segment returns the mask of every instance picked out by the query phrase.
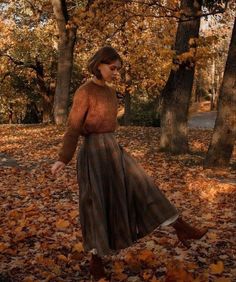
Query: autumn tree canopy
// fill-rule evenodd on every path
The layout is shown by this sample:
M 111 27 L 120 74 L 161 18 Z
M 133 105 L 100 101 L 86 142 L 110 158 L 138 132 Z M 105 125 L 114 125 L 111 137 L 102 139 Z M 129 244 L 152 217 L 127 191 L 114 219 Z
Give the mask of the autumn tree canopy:
M 164 86 L 169 72 L 172 66 L 172 59 L 174 54 L 173 45 L 178 22 L 181 16 L 180 2 L 171 0 L 163 2 L 149 1 L 116 1 L 110 2 L 99 0 L 90 2 L 84 1 L 65 1 L 68 17 L 71 23 L 77 26 L 76 43 L 74 53 L 74 66 L 70 91 L 72 93 L 83 77 L 87 77 L 86 61 L 97 48 L 105 44 L 112 44 L 123 56 L 125 63 L 124 71 L 129 68 L 129 74 L 132 78 L 132 83 L 129 84 L 130 94 L 138 92 L 149 100 L 156 96 Z M 36 102 L 40 110 L 44 112 L 44 121 L 50 120 L 51 113 L 56 84 L 58 49 L 58 32 L 51 1 L 25 1 L 1 1 L 1 32 L 5 35 L 1 43 L 1 88 L 5 90 L 1 98 L 3 102 L 2 119 L 6 119 L 9 100 L 15 104 L 15 116 L 23 110 L 28 102 L 32 100 Z M 223 13 L 226 8 L 220 1 L 205 1 L 205 7 L 198 16 Z M 203 38 L 199 46 L 198 57 L 210 55 L 211 46 Z M 124 91 L 127 86 L 120 84 L 120 91 Z M 227 10 L 233 9 L 232 3 L 228 3 Z M 40 65 L 41 70 L 37 72 L 37 64 Z M 185 15 L 187 21 L 190 15 Z M 222 42 L 218 40 L 219 33 L 215 41 Z M 200 49 L 206 46 L 204 50 Z

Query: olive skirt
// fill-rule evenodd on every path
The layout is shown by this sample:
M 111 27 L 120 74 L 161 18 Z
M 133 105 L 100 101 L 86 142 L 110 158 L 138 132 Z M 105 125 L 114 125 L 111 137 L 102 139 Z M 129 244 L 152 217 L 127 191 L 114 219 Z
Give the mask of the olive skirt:
M 100 256 L 110 254 L 112 250 L 118 250 L 129 246 L 138 239 L 148 234 L 160 225 L 173 222 L 178 217 L 178 213 L 176 209 L 154 183 L 153 179 L 145 173 L 144 169 L 118 143 L 115 137 L 115 133 L 96 133 L 85 136 L 78 155 L 77 164 L 77 174 L 79 186 L 79 199 L 80 221 L 82 230 L 84 249 L 88 251 L 95 249 Z

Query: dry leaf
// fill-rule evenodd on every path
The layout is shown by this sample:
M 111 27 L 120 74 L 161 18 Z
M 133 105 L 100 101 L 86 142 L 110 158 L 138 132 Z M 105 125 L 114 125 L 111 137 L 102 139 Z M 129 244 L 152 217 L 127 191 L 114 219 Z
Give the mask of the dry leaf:
M 75 252 L 75 251 L 79 252 L 79 253 L 84 251 L 83 245 L 80 241 L 79 243 L 77 243 L 73 246 L 72 251 Z
M 11 245 L 7 243 L 0 242 L 0 252 L 4 251 L 6 249 Z
M 224 265 L 222 261 L 219 261 L 215 264 L 211 264 L 210 267 L 210 272 L 213 274 L 221 274 L 224 270 Z
M 34 282 L 35 281 L 35 277 L 31 275 L 32 276 L 28 276 L 23 279 L 23 282 Z
M 57 256 L 58 259 L 63 261 L 68 262 L 68 258 L 65 256 L 61 254 Z
M 114 265 L 113 266 L 113 271 L 116 273 L 120 273 L 124 271 L 124 264 L 123 263 L 119 261 L 115 261 Z
M 57 230 L 58 229 L 63 230 L 69 227 L 70 223 L 69 221 L 61 219 L 59 219 L 56 223 Z
M 76 210 L 74 210 L 69 213 L 69 214 L 72 219 L 76 218 L 77 216 L 78 218 L 79 212 Z
M 128 275 L 123 273 L 115 273 L 113 276 L 113 278 L 119 281 L 126 281 L 128 277 Z
M 150 281 L 150 279 L 152 276 L 152 271 L 147 271 L 149 270 L 145 271 L 144 272 L 142 275 L 143 279 L 146 281 Z
M 72 266 L 73 270 L 77 271 L 81 271 L 80 265 L 79 264 L 75 264 L 77 265 Z
M 219 278 L 215 278 L 214 282 L 233 282 L 230 278 L 226 278 L 223 277 Z

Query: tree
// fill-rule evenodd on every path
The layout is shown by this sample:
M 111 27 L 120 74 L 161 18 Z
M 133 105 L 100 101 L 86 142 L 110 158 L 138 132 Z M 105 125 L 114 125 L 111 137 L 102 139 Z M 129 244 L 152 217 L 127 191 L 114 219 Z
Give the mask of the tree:
M 226 64 L 225 68 L 224 75 L 219 98 L 218 107 L 218 111 L 211 143 L 208 150 L 204 164 L 205 167 L 224 167 L 228 165 L 233 151 L 236 134 L 236 18 L 235 18 L 233 30 Z
M 81 61 L 85 66 L 88 58 L 100 47 L 104 45 L 112 45 L 121 55 L 124 61 L 123 74 L 120 85 L 116 85 L 118 91 L 124 94 L 125 113 L 122 120 L 128 125 L 132 117 L 132 103 L 135 94 L 139 98 L 136 101 L 144 99 L 136 94 L 139 92 L 147 93 L 146 89 L 152 87 L 157 84 L 162 86 L 164 81 L 163 77 L 167 75 L 169 70 L 173 51 L 168 47 L 173 44 L 173 37 L 175 33 L 175 20 L 170 13 L 174 14 L 176 3 L 172 3 L 172 8 L 160 8 L 156 1 L 121 1 L 109 1 L 99 0 L 94 3 L 84 19 L 85 15 L 78 14 L 77 22 L 83 22 L 76 35 L 82 39 L 79 50 Z
M 66 122 L 68 111 L 69 91 L 72 71 L 73 61 L 73 55 L 76 36 L 77 25 L 70 21 L 65 0 L 51 0 L 53 9 L 57 24 L 59 36 L 58 51 L 58 57 L 57 78 L 55 94 L 54 99 L 54 119 L 56 124 L 62 124 Z
M 42 105 L 43 98 L 42 94 L 46 88 L 51 91 L 51 101 L 53 101 L 56 71 L 56 64 L 58 68 L 58 80 L 56 93 L 63 94 L 62 99 L 55 99 L 55 104 L 59 103 L 65 120 L 68 106 L 69 87 L 70 95 L 83 79 L 89 75 L 86 69 L 87 60 L 98 48 L 104 45 L 113 45 L 124 59 L 124 70 L 127 70 L 132 82 L 127 86 L 125 81 L 119 85 L 119 91 L 129 93 L 130 100 L 126 97 L 127 114 L 135 104 L 149 101 L 149 94 L 159 95 L 160 90 L 165 84 L 171 65 L 173 53 L 171 49 L 176 31 L 176 21 L 181 19 L 182 12 L 179 7 L 179 1 L 168 0 L 164 1 L 144 0 L 146 1 L 134 0 L 127 1 L 119 0 L 114 1 L 98 0 L 82 1 L 68 0 L 63 2 L 67 5 L 63 9 L 64 13 L 58 19 L 57 23 L 63 27 L 62 33 L 55 28 L 56 22 L 52 20 L 52 1 L 34 0 L 27 1 L 23 0 L 12 0 L 11 2 L 2 0 L 0 4 L 2 25 L 0 21 L 1 31 L 4 35 L 0 43 L 0 52 L 9 55 L 14 59 L 28 65 L 35 65 L 37 60 L 43 68 L 43 78 L 45 87 L 37 81 L 38 75 L 29 68 L 25 68 L 21 65 L 16 66 L 8 59 L 1 57 L 0 83 L 2 88 L 6 89 L 8 93 L 4 92 L 4 97 L 8 95 L 14 100 L 16 95 L 25 96 L 21 104 L 34 100 L 38 106 Z M 78 43 L 73 54 L 70 48 L 65 47 L 68 54 L 63 53 L 60 43 L 64 35 L 64 44 L 69 44 L 67 40 L 71 29 L 79 26 L 76 33 Z M 70 81 L 70 70 L 72 66 L 72 60 L 76 66 L 72 68 L 74 75 Z M 64 74 L 63 63 L 70 62 L 66 67 L 69 71 Z M 15 87 L 13 76 L 21 89 Z M 57 65 L 56 53 L 59 55 L 59 60 Z M 25 84 L 19 82 L 23 76 Z M 60 53 L 66 58 L 60 59 Z M 154 88 L 159 91 L 148 91 Z M 189 15 L 184 15 L 188 21 Z M 3 32 L 2 27 L 8 27 Z M 57 42 L 59 36 L 59 50 Z M 207 13 L 203 12 L 199 17 Z M 15 22 L 13 26 L 11 21 Z
M 131 120 L 131 97 L 129 88 L 132 82 L 131 78 L 128 72 L 128 70 L 127 68 L 125 75 L 125 92 L 124 103 L 124 125 L 129 125 Z
M 211 14 L 223 13 L 227 7 L 227 1 L 211 0 L 196 0 L 192 1 L 182 0 L 180 6 L 180 19 L 176 35 L 176 40 L 174 49 L 176 53 L 173 59 L 173 66 L 165 86 L 162 92 L 163 102 L 161 117 L 161 137 L 160 144 L 161 150 L 179 154 L 188 152 L 189 148 L 188 146 L 187 125 L 188 113 L 190 102 L 194 76 L 197 51 L 197 44 L 199 35 L 200 19 L 204 14 L 208 16 Z M 225 1 L 224 8 L 223 5 Z
M 8 100 L 12 102 L 21 99 L 25 104 L 25 108 L 33 102 L 38 105 L 43 113 L 43 122 L 50 122 L 52 119 L 52 111 L 55 75 L 55 52 L 53 44 L 55 27 L 50 19 L 51 13 L 49 8 L 48 1 L 24 1 L 21 0 L 1 3 L 2 12 L 1 17 L 2 22 L 2 27 L 1 31 L 3 35 L 0 46 L 1 74 L 1 88 L 7 89 L 8 93 L 4 92 L 4 96 L 8 96 Z M 21 109 L 23 116 L 25 111 Z
M 195 50 L 194 39 L 199 36 L 200 18 L 194 18 L 201 12 L 202 0 L 195 1 L 181 0 L 181 8 L 185 14 L 191 13 L 189 14 L 193 16 L 193 19 L 180 22 L 178 26 L 175 45 L 176 55 L 173 62 L 176 69 L 172 69 L 167 82 L 162 92 L 163 102 L 161 117 L 161 137 L 160 144 L 161 150 L 166 150 L 175 153 L 185 153 L 188 151 L 187 130 L 187 118 L 189 105 L 193 83 L 195 64 L 194 60 Z M 188 46 L 192 39 L 193 43 L 192 46 Z
M 69 98 L 69 94 L 72 72 L 74 58 L 74 48 L 76 40 L 76 36 L 78 27 L 78 23 L 81 24 L 81 22 L 75 20 L 74 14 L 79 10 L 83 14 L 90 10 L 90 6 L 94 4 L 94 0 L 83 1 L 79 2 L 75 1 L 55 0 L 51 0 L 52 5 L 55 18 L 57 23 L 59 40 L 58 45 L 58 57 L 57 78 L 55 94 L 54 99 L 54 120 L 56 124 L 64 124 L 67 119 Z M 69 16 L 68 10 L 70 10 L 70 14 Z

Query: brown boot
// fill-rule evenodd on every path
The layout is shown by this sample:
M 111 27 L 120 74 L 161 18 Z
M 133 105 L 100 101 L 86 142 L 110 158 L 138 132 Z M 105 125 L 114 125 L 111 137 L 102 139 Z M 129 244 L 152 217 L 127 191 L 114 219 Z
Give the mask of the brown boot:
M 200 239 L 207 233 L 208 229 L 206 228 L 199 229 L 191 226 L 180 217 L 171 225 L 175 228 L 177 235 L 178 239 L 182 242 L 182 244 L 186 246 L 186 247 L 190 247 L 188 240 L 195 239 Z
M 89 267 L 90 273 L 96 281 L 97 280 L 98 280 L 104 277 L 105 277 L 105 273 L 103 263 L 101 257 L 100 257 L 97 255 L 92 254 Z

